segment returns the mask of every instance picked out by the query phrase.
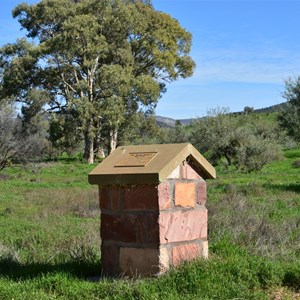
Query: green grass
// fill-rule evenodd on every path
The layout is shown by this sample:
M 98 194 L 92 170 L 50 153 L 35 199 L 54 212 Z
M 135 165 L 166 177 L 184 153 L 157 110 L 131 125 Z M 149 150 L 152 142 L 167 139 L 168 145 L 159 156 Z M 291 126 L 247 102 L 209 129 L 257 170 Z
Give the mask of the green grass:
M 295 299 L 300 288 L 300 168 L 292 166 L 294 162 L 300 159 L 300 149 L 285 151 L 285 159 L 265 166 L 260 172 L 247 174 L 236 173 L 232 170 L 217 170 L 218 179 L 208 181 L 208 195 L 210 259 L 187 263 L 159 278 L 130 280 L 125 278 L 90 280 L 100 275 L 99 226 L 98 192 L 96 187 L 87 184 L 87 174 L 95 167 L 77 163 L 54 162 L 21 167 L 9 168 L 0 173 L 0 299 L 174 299 L 275 299 L 275 295 L 280 294 L 281 299 Z

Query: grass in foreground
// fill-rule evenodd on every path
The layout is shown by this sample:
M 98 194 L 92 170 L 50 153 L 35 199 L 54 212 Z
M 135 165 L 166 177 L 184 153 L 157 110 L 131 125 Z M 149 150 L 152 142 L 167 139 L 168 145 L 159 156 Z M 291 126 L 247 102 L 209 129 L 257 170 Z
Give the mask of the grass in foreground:
M 87 182 L 87 174 L 94 166 L 56 163 L 33 165 L 27 169 L 11 168 L 0 175 L 0 299 L 247 299 L 299 299 L 300 281 L 300 169 L 295 162 L 300 159 L 300 149 L 285 152 L 286 159 L 266 166 L 261 172 L 250 174 L 237 174 L 233 172 L 219 170 L 217 180 L 208 182 L 208 192 L 210 257 L 208 261 L 200 260 L 186 264 L 157 279 L 143 279 L 131 280 L 123 278 L 113 280 L 105 279 L 94 282 L 87 280 L 99 275 L 100 266 L 99 247 L 99 218 L 97 188 L 89 186 Z
M 90 274 L 91 267 L 95 271 L 95 264 L 90 266 L 73 263 L 68 266 L 43 266 L 37 273 L 38 265 L 31 272 L 22 275 L 22 266 L 18 266 L 14 272 L 8 272 L 0 280 L 0 299 L 134 299 L 255 299 L 269 299 L 270 293 L 278 290 L 281 286 L 295 288 L 300 279 L 300 265 L 286 265 L 272 262 L 265 258 L 251 255 L 246 251 L 228 242 L 216 243 L 212 248 L 212 255 L 209 261 L 199 260 L 192 263 L 187 263 L 179 268 L 172 270 L 169 274 L 156 279 L 148 279 L 130 280 L 125 278 L 113 280 L 103 279 L 96 282 L 89 281 L 86 275 Z M 292 299 L 293 293 L 286 288 L 286 299 Z

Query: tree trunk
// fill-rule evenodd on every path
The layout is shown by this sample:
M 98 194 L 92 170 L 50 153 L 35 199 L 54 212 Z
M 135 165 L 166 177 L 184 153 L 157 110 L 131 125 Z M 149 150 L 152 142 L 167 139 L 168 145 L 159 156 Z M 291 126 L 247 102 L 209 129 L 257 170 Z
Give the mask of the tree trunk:
M 103 143 L 103 141 L 101 141 L 101 135 L 100 134 L 96 135 L 96 136 L 94 140 L 94 151 L 96 159 L 103 159 L 105 157 L 105 153 Z
M 93 164 L 94 162 L 94 139 L 92 138 L 90 133 L 88 129 L 84 134 L 85 142 L 84 157 L 86 161 L 90 164 Z
M 103 147 L 102 146 L 98 146 L 100 147 L 97 147 L 95 152 L 97 157 L 98 158 L 105 158 L 105 152 Z
M 110 131 L 110 153 L 111 153 L 116 149 L 117 143 L 118 131 L 113 129 L 111 130 Z

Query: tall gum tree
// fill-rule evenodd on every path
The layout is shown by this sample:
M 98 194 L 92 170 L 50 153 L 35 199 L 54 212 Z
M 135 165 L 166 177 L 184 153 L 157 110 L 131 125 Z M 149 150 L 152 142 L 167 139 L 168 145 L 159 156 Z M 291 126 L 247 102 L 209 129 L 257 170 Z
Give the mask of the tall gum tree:
M 93 163 L 95 149 L 102 137 L 102 127 L 109 133 L 111 151 L 116 147 L 118 133 L 124 122 L 139 110 L 153 111 L 162 93 L 166 92 L 166 84 L 178 79 L 191 76 L 196 65 L 189 55 L 191 44 L 191 34 L 181 27 L 177 20 L 162 12 L 155 10 L 150 1 L 124 0 L 44 0 L 35 5 L 21 4 L 13 10 L 13 16 L 17 18 L 23 28 L 27 30 L 27 38 L 32 39 L 33 43 L 21 40 L 11 45 L 5 45 L 0 51 L 0 59 L 2 71 L 2 92 L 7 96 L 13 96 L 20 101 L 27 102 L 28 91 L 33 88 L 47 92 L 49 100 L 44 103 L 49 109 L 61 113 L 75 111 L 84 136 L 85 146 L 84 154 L 87 161 Z

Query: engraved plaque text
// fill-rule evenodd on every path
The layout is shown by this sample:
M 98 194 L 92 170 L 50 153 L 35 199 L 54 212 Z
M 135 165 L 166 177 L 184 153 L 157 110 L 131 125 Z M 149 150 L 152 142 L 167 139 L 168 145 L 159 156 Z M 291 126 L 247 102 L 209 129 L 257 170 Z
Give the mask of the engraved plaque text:
M 130 153 L 129 153 L 116 164 L 115 167 L 144 167 L 159 153 L 157 152 L 132 152 Z

